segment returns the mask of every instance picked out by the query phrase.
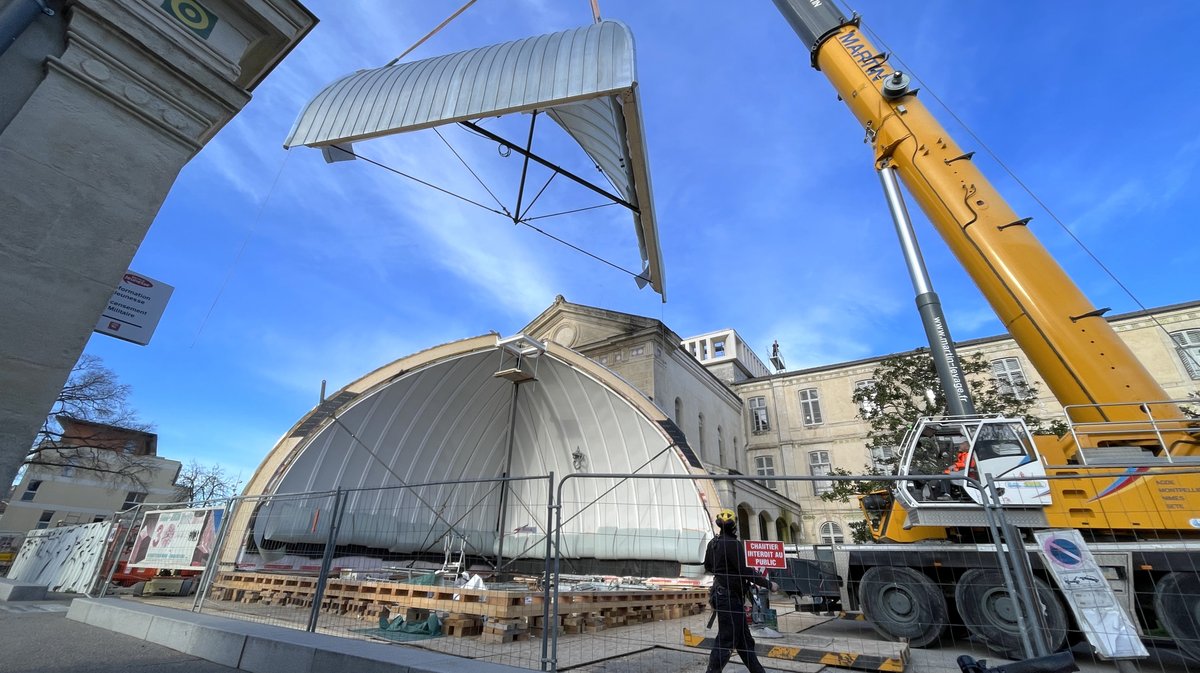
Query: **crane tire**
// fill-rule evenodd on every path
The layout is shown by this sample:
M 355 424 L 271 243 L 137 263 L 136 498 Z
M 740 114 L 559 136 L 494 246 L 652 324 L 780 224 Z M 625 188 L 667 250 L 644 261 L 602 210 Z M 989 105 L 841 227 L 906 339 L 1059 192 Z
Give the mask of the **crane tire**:
M 1154 605 L 1158 619 L 1180 651 L 1193 661 L 1200 661 L 1200 580 L 1200 574 L 1187 572 L 1170 572 L 1163 576 L 1155 586 Z
M 948 625 L 948 612 L 945 596 L 929 577 L 918 571 L 907 567 L 877 566 L 867 569 L 859 583 L 859 594 L 864 616 L 878 633 L 892 640 L 907 640 L 912 647 L 923 647 L 935 642 L 942 636 Z
M 958 580 L 955 590 L 955 601 L 961 620 L 971 634 L 983 641 L 991 651 L 1007 658 L 1019 660 L 1026 658 L 1021 641 L 1015 604 L 1000 572 L 994 569 L 973 569 L 964 573 Z M 1033 578 L 1046 627 L 1044 632 L 1051 652 L 1058 650 L 1065 642 L 1068 624 L 1067 615 L 1062 603 L 1048 584 L 1039 578 Z

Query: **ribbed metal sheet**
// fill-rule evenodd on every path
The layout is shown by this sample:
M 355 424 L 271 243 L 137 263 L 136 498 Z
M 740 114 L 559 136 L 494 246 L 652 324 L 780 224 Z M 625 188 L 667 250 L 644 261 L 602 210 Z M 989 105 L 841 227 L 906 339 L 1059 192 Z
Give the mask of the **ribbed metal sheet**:
M 639 208 L 634 216 L 641 258 L 652 289 L 664 295 L 664 282 L 637 89 L 633 36 L 621 22 L 606 21 L 589 26 L 423 60 L 356 72 L 328 85 L 302 111 L 283 145 L 318 147 L 345 143 L 485 117 L 536 110 L 545 111 L 579 143 L 625 200 Z
M 412 369 L 357 397 L 337 412 L 337 423 L 324 424 L 289 449 L 282 468 L 263 495 L 354 489 L 347 502 L 349 517 L 343 524 L 340 543 L 403 552 L 438 550 L 445 533 L 466 539 L 470 553 L 493 554 L 499 551 L 499 531 L 536 531 L 545 535 L 548 493 L 545 481 L 513 482 L 507 504 L 502 509 L 498 490 L 487 484 L 454 484 L 447 481 L 497 478 L 506 473 L 516 478 L 589 473 L 691 474 L 690 449 L 680 452 L 662 417 L 651 416 L 614 390 L 615 374 L 587 361 L 576 365 L 547 351 L 530 367 L 537 379 L 520 385 L 513 414 L 513 383 L 493 376 L 502 360 L 499 349 L 459 353 Z M 709 482 L 573 479 L 564 485 L 564 556 L 700 563 L 711 528 L 707 502 L 717 502 Z M 314 508 L 327 507 L 328 496 L 267 503 L 257 515 L 255 538 L 285 544 L 320 544 L 328 533 L 326 518 L 314 516 Z M 541 556 L 545 550 L 536 532 L 506 543 L 507 556 Z M 508 462 L 510 419 L 513 454 Z

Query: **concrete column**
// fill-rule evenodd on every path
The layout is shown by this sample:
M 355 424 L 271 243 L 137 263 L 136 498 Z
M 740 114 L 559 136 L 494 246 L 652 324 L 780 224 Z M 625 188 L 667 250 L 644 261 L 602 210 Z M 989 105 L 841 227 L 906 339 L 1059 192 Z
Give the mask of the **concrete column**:
M 74 0 L 66 11 L 39 20 L 0 60 L 0 81 L 17 81 L 15 96 L 0 96 L 0 296 L 5 325 L 0 330 L 0 486 L 9 484 L 116 286 L 128 266 L 181 168 L 249 101 L 251 90 L 316 23 L 316 18 L 295 0 L 205 0 L 202 6 L 188 0 Z

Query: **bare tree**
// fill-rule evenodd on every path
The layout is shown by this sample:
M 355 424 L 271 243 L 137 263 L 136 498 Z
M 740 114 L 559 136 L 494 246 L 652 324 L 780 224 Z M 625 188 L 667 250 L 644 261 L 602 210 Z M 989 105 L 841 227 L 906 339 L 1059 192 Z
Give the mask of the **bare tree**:
M 104 366 L 102 358 L 85 353 L 76 364 L 57 398 L 24 463 L 24 467 L 37 465 L 62 468 L 66 470 L 86 470 L 114 481 L 126 481 L 144 487 L 154 468 L 152 462 L 146 458 L 153 453 L 149 448 L 152 426 L 140 420 L 129 402 L 131 386 L 119 382 L 116 373 Z M 133 442 L 133 446 L 119 446 L 114 436 L 123 436 L 125 445 Z M 139 446 L 138 439 L 145 439 Z
M 236 495 L 241 482 L 241 474 L 231 474 L 220 464 L 205 465 L 193 458 L 180 472 L 175 485 L 179 488 L 182 499 L 198 502 L 228 498 Z

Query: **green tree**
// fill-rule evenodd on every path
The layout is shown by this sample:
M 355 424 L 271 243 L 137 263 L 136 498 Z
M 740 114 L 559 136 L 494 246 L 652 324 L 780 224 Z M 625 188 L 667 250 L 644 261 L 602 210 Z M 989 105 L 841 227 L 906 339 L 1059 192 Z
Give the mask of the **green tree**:
M 857 473 L 838 468 L 833 474 L 891 475 L 896 473 L 899 450 L 908 431 L 919 417 L 948 414 L 946 397 L 927 347 L 885 358 L 874 371 L 872 380 L 856 389 L 853 399 L 859 408 L 859 416 L 869 424 L 866 447 L 877 459 Z M 1010 389 L 992 375 L 989 364 L 979 352 L 960 358 L 961 367 L 970 389 L 977 413 L 1002 415 L 1022 418 L 1034 434 L 1063 434 L 1066 428 L 1058 420 L 1050 424 L 1032 414 L 1032 406 L 1037 398 L 1037 387 L 1031 383 L 1018 390 Z M 868 479 L 833 482 L 833 488 L 820 497 L 828 501 L 845 502 L 872 491 L 889 488 L 891 482 Z M 937 456 L 917 456 L 914 460 L 913 472 L 938 473 L 945 467 Z M 855 541 L 865 541 L 869 536 L 864 523 L 852 527 Z

